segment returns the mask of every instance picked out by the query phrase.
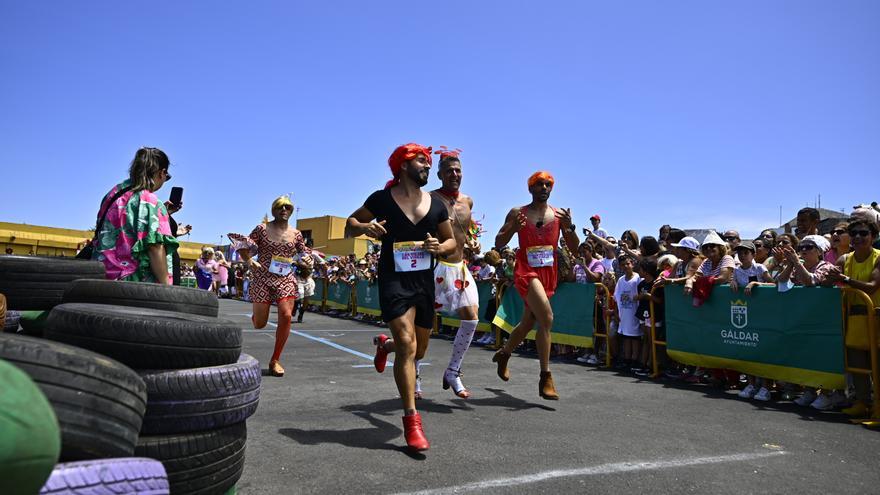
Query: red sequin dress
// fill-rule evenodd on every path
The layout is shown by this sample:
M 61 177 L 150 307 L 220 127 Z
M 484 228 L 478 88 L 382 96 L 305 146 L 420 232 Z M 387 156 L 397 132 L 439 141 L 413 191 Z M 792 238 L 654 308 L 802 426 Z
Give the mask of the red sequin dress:
M 549 299 L 554 294 L 558 283 L 557 270 L 557 259 L 556 248 L 559 242 L 560 234 L 560 222 L 555 216 L 551 222 L 544 224 L 539 228 L 528 222 L 519 230 L 518 235 L 519 251 L 518 249 L 514 275 L 514 285 L 521 296 L 526 306 L 528 306 L 527 299 L 528 287 L 531 279 L 537 278 L 541 283 Z M 537 254 L 529 255 L 529 248 L 541 249 L 542 245 L 545 250 L 552 249 L 552 263 L 548 266 L 531 266 L 536 262 Z M 522 207 L 520 211 L 524 216 L 526 213 L 526 207 Z M 545 256 L 545 263 L 550 262 Z M 534 261 L 530 264 L 530 259 Z

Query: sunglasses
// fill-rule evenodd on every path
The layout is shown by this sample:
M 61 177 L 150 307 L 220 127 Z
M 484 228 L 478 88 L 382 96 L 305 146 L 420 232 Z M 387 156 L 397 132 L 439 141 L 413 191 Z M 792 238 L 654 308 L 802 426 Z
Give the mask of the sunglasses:
M 168 172 L 167 168 L 166 170 L 163 170 L 166 180 L 166 181 L 171 179 L 172 177 L 172 175 Z
M 722 238 L 724 239 L 724 240 L 729 242 L 737 240 L 741 240 L 740 239 L 739 237 L 731 236 L 726 236 Z
M 870 236 L 871 232 L 870 230 L 866 229 L 862 230 L 850 230 L 849 233 L 850 236 L 853 237 L 861 236 L 866 238 Z
M 284 210 L 282 209 L 291 210 L 292 212 L 293 207 L 290 205 L 282 205 L 278 208 Z
M 843 229 L 834 229 L 836 230 L 832 230 L 831 233 L 833 235 L 842 235 L 847 233 L 847 231 Z
M 760 249 L 764 247 L 765 246 L 761 243 L 754 243 L 754 245 L 756 249 Z
M 800 252 L 805 252 L 813 249 L 817 246 L 813 245 L 801 245 L 796 249 Z

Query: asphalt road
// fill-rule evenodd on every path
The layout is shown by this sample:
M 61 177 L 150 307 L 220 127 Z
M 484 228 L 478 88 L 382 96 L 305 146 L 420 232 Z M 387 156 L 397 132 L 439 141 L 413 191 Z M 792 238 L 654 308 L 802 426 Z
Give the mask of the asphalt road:
M 555 362 L 550 365 L 562 400 L 545 402 L 537 394 L 538 364 L 535 358 L 515 355 L 510 361 L 511 381 L 498 380 L 489 350 L 474 346 L 465 358 L 464 381 L 474 396 L 465 401 L 440 388 L 441 374 L 450 355 L 451 340 L 432 338 L 423 370 L 426 399 L 418 402 L 431 449 L 422 455 L 409 455 L 404 449 L 400 405 L 390 368 L 382 375 L 373 370 L 371 337 L 384 329 L 362 323 L 307 313 L 303 324 L 295 324 L 282 361 L 287 373 L 282 379 L 264 375 L 259 411 L 249 420 L 245 473 L 237 486 L 239 494 L 358 493 L 733 493 L 880 493 L 880 434 L 849 423 L 842 414 L 807 410 L 786 402 L 762 403 L 738 399 L 734 392 L 717 391 L 708 386 L 644 380 L 571 363 Z M 244 351 L 267 365 L 274 344 L 274 327 L 253 331 L 249 320 L 250 304 L 223 299 L 220 315 L 241 323 L 245 330 Z

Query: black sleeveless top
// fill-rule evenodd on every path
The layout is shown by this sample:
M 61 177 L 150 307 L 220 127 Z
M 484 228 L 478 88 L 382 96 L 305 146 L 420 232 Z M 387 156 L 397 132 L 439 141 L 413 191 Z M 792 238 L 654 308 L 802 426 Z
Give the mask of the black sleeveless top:
M 376 217 L 377 222 L 386 221 L 385 227 L 387 234 L 380 239 L 382 243 L 378 268 L 379 276 L 390 274 L 404 274 L 395 272 L 395 265 L 393 257 L 393 246 L 394 242 L 419 241 L 424 241 L 429 233 L 433 237 L 437 237 L 438 225 L 449 219 L 448 211 L 444 204 L 431 194 L 431 204 L 427 213 L 424 217 L 414 224 L 402 211 L 392 197 L 390 189 L 384 189 L 372 193 L 367 199 L 363 206 Z M 419 272 L 403 272 L 407 273 L 421 273 Z

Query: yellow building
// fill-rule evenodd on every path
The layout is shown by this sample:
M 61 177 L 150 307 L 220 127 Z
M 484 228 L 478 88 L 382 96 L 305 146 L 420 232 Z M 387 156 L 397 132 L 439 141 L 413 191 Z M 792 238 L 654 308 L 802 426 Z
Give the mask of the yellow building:
M 94 231 L 69 229 L 13 223 L 0 222 L 0 253 L 5 253 L 7 249 L 12 249 L 14 255 L 24 255 L 61 256 L 73 257 L 81 246 L 88 240 L 93 239 Z M 178 251 L 183 262 L 191 265 L 201 254 L 201 248 L 206 245 L 213 246 L 215 245 L 181 241 Z
M 354 238 L 345 238 L 344 230 L 347 219 L 342 217 L 328 216 L 321 217 L 307 218 L 297 220 L 297 227 L 306 239 L 312 239 L 313 248 L 329 255 L 343 256 L 354 253 L 358 258 L 362 258 L 368 251 L 370 245 L 375 243 L 365 235 Z

